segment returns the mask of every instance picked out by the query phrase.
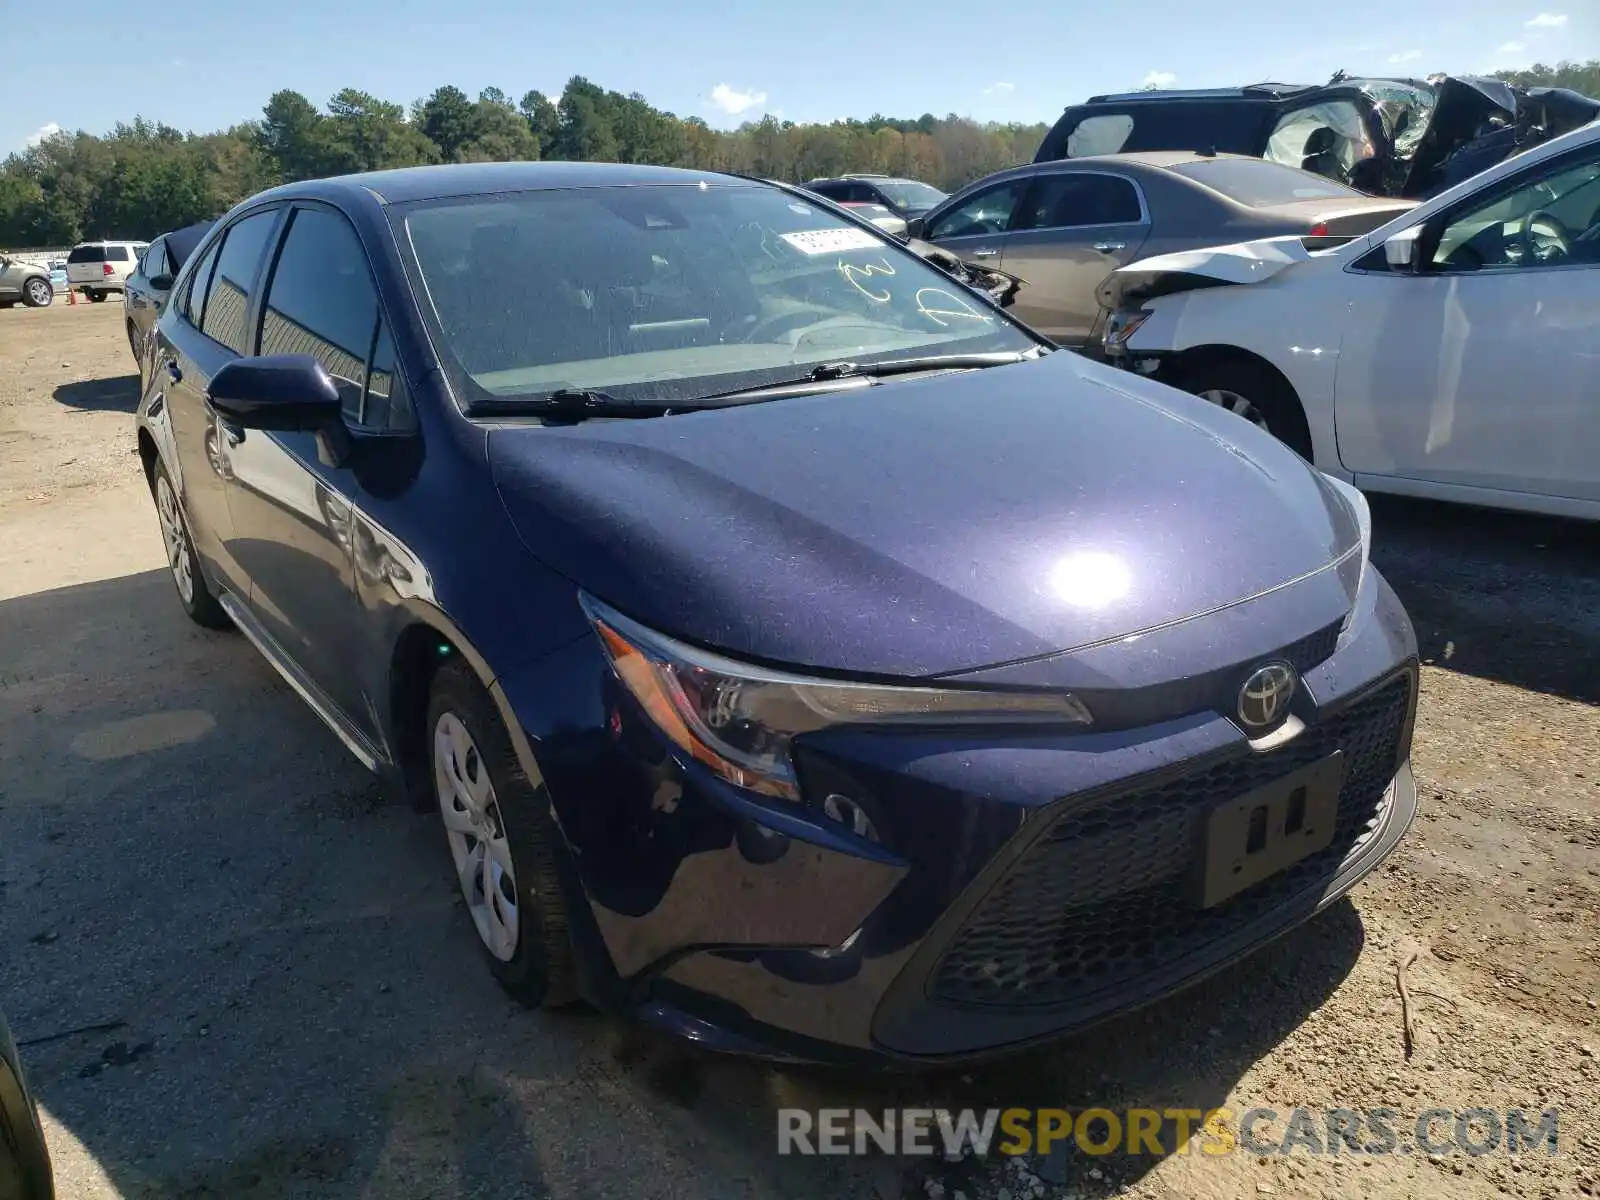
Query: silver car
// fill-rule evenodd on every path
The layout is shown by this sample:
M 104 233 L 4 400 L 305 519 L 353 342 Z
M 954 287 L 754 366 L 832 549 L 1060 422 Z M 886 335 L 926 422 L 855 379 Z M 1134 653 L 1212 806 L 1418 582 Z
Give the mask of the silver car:
M 908 233 L 978 265 L 998 268 L 1025 281 L 1011 313 L 1062 346 L 1081 348 L 1097 342 L 1103 315 L 1096 290 L 1112 271 L 1137 259 L 1184 250 L 1285 235 L 1303 235 L 1312 249 L 1334 246 L 1379 227 L 1414 205 L 1412 201 L 1373 197 L 1308 171 L 1245 156 L 1162 151 L 1079 158 L 1011 168 L 971 184 L 911 224 Z
M 54 293 L 50 269 L 46 266 L 28 262 L 0 253 L 0 308 L 9 308 L 19 300 L 30 307 L 45 307 L 53 301 Z

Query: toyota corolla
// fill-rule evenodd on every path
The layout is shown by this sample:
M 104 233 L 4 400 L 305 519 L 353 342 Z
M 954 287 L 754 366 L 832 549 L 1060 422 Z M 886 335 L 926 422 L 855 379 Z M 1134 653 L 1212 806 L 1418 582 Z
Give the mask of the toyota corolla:
M 1292 928 L 1344 894 L 1394 847 L 1415 811 L 1408 760 L 1416 687 L 1416 644 L 1401 605 L 1369 560 L 1366 503 L 1265 433 L 1198 399 L 1061 352 L 867 223 L 762 181 L 660 168 L 548 163 L 431 167 L 284 186 L 243 202 L 189 256 L 156 328 L 137 432 L 180 603 L 201 626 L 238 628 L 362 762 L 438 816 L 466 904 L 462 925 L 503 987 L 529 1005 L 553 1007 L 581 997 L 721 1049 L 783 1057 L 945 1061 L 1023 1047 L 1172 992 Z

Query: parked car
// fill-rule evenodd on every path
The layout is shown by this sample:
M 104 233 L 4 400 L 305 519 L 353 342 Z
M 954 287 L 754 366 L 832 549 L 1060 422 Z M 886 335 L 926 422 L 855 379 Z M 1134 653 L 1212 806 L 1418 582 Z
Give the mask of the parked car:
M 1116 312 L 1105 332 L 1106 349 L 1118 362 L 1204 396 L 1270 431 L 1328 471 L 1367 489 L 1600 519 L 1600 406 L 1596 402 L 1595 364 L 1600 361 L 1600 126 L 1595 124 L 1505 162 L 1339 250 L 1311 254 L 1290 238 L 1156 257 L 1122 269 L 1107 281 L 1102 300 Z
M 0 252 L 0 308 L 9 308 L 19 301 L 31 307 L 42 307 L 51 304 L 54 294 L 49 269 Z
M 135 270 L 127 277 L 125 288 L 125 324 L 130 348 L 142 374 L 145 358 L 144 351 L 154 322 L 166 300 L 174 277 L 182 264 L 212 226 L 213 222 L 203 221 L 157 237 L 148 245 Z
M 0 1013 L 0 1197 L 4 1200 L 55 1200 L 53 1172 L 37 1106 L 9 1028 Z
M 907 230 L 907 221 L 882 204 L 851 201 L 845 201 L 841 206 L 856 212 L 883 230 L 893 235 L 904 235 Z
M 831 178 L 812 179 L 804 185 L 805 189 L 839 203 L 861 203 L 882 205 L 903 219 L 909 219 L 924 213 L 943 200 L 947 194 L 923 182 L 878 174 L 858 173 Z
M 109 293 L 123 291 L 128 277 L 146 248 L 146 243 L 119 241 L 84 242 L 72 248 L 67 257 L 68 286 L 79 291 L 94 302 L 103 302 Z
M 1512 154 L 1600 118 L 1600 102 L 1564 88 L 1521 88 L 1503 81 L 1476 77 L 1435 76 L 1427 80 L 1347 77 L 1340 72 L 1325 86 L 1264 83 L 1239 88 L 1152 91 L 1098 96 L 1066 110 L 1041 143 L 1035 161 L 1042 162 L 1128 151 L 1206 149 L 1250 155 L 1315 172 L 1374 194 L 1425 199 Z
M 882 233 L 786 189 L 715 173 L 601 163 L 494 163 L 417 168 L 286 185 L 248 200 L 220 221 L 183 268 L 161 318 L 136 424 L 180 604 L 201 625 L 237 625 L 361 761 L 440 814 L 475 937 L 496 979 L 522 1002 L 553 1007 L 581 995 L 715 1047 L 791 1058 L 956 1059 L 1051 1037 L 1180 988 L 1328 906 L 1390 853 L 1416 807 L 1408 760 L 1417 676 L 1415 640 L 1400 603 L 1368 561 L 1369 517 L 1360 493 L 1321 474 L 1269 436 L 1194 398 L 1061 352 Z
M 1142 256 L 1256 237 L 1294 234 L 1307 237 L 1312 245 L 1334 244 L 1376 228 L 1412 206 L 1412 202 L 1371 197 L 1317 175 L 1253 158 L 1185 152 L 1152 152 L 1077 159 L 1012 168 L 973 183 L 909 226 L 909 233 L 977 264 L 997 267 L 1024 280 L 1012 313 L 1063 346 L 1097 346 L 1102 312 L 1097 289 L 1111 271 Z
M 54 292 L 63 293 L 69 290 L 65 259 L 49 260 L 49 272 Z

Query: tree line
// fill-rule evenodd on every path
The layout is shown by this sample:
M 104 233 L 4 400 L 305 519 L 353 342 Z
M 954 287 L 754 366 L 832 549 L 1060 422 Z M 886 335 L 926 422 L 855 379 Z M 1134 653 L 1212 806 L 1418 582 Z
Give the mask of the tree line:
M 340 90 L 322 109 L 295 91 L 279 91 L 265 105 L 261 119 L 200 135 L 136 117 L 104 136 L 62 131 L 0 162 L 0 247 L 57 247 L 92 238 L 148 239 L 168 230 L 218 216 L 241 199 L 277 183 L 358 171 L 441 162 L 552 159 L 660 164 L 737 172 L 796 181 L 848 171 L 873 171 L 918 178 L 949 190 L 1001 168 L 1031 160 L 1046 125 L 980 123 L 953 114 L 801 124 L 766 116 L 729 132 L 656 108 L 638 93 L 622 94 L 575 75 L 556 100 L 531 90 L 518 101 L 492 86 L 473 99 L 458 88 L 445 85 L 407 108 L 354 89 Z M 1500 77 L 1524 86 L 1562 86 L 1600 97 L 1599 60 L 1502 72 Z
M 148 239 L 166 231 L 219 215 L 241 199 L 278 183 L 360 171 L 434 163 L 549 159 L 643 163 L 731 171 L 795 180 L 855 170 L 911 176 L 947 188 L 1032 158 L 1046 126 L 985 124 L 953 115 L 902 120 L 882 116 L 823 124 L 799 124 L 767 116 L 730 131 L 712 129 L 705 121 L 657 109 L 637 93 L 624 95 L 574 76 L 556 100 L 531 90 L 518 101 L 492 86 L 474 98 L 449 85 L 406 108 L 355 89 L 340 90 L 323 109 L 293 90 L 272 95 L 259 119 L 217 132 L 196 135 L 138 117 L 101 137 L 80 131 L 56 133 L 0 163 L 0 246 L 15 248 L 61 246 L 92 238 Z

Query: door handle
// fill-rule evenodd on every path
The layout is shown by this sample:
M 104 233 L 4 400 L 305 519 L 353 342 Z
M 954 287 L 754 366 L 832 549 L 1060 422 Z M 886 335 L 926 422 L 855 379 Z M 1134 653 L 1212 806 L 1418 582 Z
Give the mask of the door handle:
M 994 248 L 979 248 L 972 251 L 973 256 L 977 258 L 988 258 L 997 256 L 1000 252 Z
M 174 383 L 181 382 L 182 376 L 182 372 L 175 359 L 169 359 L 166 364 L 166 369 L 170 380 Z
M 1120 251 L 1126 248 L 1126 243 L 1119 241 L 1105 241 L 1094 243 L 1093 249 L 1098 252 L 1106 253 Z

